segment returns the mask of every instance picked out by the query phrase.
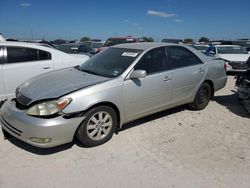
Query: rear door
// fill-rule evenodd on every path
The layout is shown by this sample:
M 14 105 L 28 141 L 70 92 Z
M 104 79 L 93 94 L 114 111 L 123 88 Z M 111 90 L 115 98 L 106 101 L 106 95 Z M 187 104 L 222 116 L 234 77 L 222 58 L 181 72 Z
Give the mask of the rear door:
M 167 46 L 167 51 L 168 61 L 170 64 L 172 72 L 172 102 L 176 104 L 190 102 L 190 99 L 192 99 L 205 76 L 206 70 L 205 64 L 192 52 L 186 48 L 185 47 L 177 46 L 169 46 L 168 48 Z
M 45 51 L 33 48 L 20 47 L 12 46 L 7 46 L 6 48 L 5 46 L 7 53 L 7 60 L 3 67 L 3 82 L 5 91 L 5 95 L 9 98 L 12 98 L 14 95 L 16 87 L 17 87 L 22 83 L 30 78 L 49 71 L 53 70 L 53 63 L 51 62 L 51 58 L 52 58 L 50 53 Z

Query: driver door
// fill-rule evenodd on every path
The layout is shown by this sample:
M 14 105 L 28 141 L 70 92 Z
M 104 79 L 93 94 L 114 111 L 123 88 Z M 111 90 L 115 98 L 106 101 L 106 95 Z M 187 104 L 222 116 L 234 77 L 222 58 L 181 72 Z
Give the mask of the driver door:
M 125 80 L 123 89 L 126 118 L 127 122 L 128 121 L 153 113 L 165 108 L 171 104 L 171 82 L 172 72 L 168 70 L 167 60 L 166 56 L 166 52 L 164 47 L 160 47 L 162 48 L 157 48 L 150 51 L 145 54 L 137 64 L 134 68 L 134 70 L 144 70 L 147 72 L 147 76 L 145 78 L 135 79 L 129 79 Z

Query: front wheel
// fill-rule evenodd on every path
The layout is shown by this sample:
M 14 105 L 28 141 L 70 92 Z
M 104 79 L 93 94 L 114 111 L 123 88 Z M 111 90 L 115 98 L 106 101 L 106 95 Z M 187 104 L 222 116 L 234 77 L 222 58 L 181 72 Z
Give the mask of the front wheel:
M 114 132 L 116 128 L 117 122 L 117 116 L 115 112 L 111 107 L 107 106 L 100 106 L 95 108 L 94 108 L 87 112 L 85 120 L 82 123 L 78 129 L 76 135 L 79 141 L 83 143 L 84 145 L 89 147 L 96 146 L 103 144 L 112 138 Z
M 205 108 L 208 104 L 211 97 L 212 91 L 211 86 L 207 83 L 203 83 L 200 87 L 197 93 L 193 103 L 189 104 L 190 108 L 194 110 L 201 110 Z

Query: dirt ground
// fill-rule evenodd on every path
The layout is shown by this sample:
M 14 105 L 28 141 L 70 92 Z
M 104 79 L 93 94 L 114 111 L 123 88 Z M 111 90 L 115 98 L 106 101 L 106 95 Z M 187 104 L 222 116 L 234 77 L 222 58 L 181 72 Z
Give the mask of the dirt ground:
M 210 102 L 206 109 L 202 111 L 191 111 L 182 106 L 177 108 L 159 113 L 128 124 L 106 144 L 93 148 L 85 148 L 76 142 L 51 149 L 41 149 L 30 146 L 13 138 L 5 140 L 0 132 L 0 188 L 34 188 L 71 187 L 94 188 L 126 188 L 130 187 L 141 188 L 163 187 L 168 188 L 218 188 L 245 188 L 250 187 L 250 120 L 243 107 L 238 104 L 234 86 L 235 80 L 230 76 L 227 85 L 224 89 L 216 93 L 214 100 Z

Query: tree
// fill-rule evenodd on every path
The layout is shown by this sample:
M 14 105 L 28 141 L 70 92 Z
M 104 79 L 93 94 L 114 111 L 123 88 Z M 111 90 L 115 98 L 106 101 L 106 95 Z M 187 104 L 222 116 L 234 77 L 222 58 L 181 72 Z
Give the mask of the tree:
M 205 37 L 201 37 L 199 40 L 199 42 L 204 43 L 208 43 L 210 41 L 209 38 Z
M 186 38 L 185 40 L 184 38 L 184 43 L 191 44 L 193 43 L 193 39 L 191 38 Z
M 146 37 L 144 36 L 143 38 L 144 42 L 154 42 L 154 39 L 151 37 Z
M 88 37 L 81 37 L 80 42 L 85 42 L 90 41 L 90 38 Z

